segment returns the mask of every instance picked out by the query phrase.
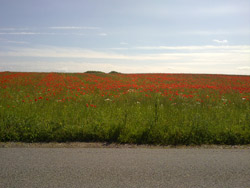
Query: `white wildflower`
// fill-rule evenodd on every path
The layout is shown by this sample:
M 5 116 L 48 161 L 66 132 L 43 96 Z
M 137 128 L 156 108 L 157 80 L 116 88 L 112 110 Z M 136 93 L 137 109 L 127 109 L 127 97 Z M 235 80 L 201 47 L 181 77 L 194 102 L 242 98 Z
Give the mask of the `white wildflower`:
M 128 89 L 127 92 L 131 92 L 129 93 L 134 92 L 135 92 L 135 89 Z
M 222 99 L 223 102 L 227 102 L 227 99 L 223 98 Z

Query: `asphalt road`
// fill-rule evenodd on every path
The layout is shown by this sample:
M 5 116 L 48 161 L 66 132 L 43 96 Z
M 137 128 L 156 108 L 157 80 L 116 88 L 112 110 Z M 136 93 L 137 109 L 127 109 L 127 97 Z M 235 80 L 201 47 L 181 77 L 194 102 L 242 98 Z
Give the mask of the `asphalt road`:
M 105 187 L 109 188 L 136 187 L 151 187 L 196 188 L 206 187 L 211 188 L 215 187 L 222 188 L 250 188 L 250 149 L 171 149 L 123 148 L 0 148 L 0 188 L 34 188 L 36 187 L 67 188 L 81 187 L 86 188 Z

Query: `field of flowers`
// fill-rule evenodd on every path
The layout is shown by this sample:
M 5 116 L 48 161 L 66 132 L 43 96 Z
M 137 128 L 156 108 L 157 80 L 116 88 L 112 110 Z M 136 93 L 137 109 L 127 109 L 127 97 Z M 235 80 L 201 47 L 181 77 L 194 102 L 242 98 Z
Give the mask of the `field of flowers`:
M 195 74 L 106 74 L 98 73 L 94 74 L 82 73 L 24 73 L 0 72 L 0 141 L 48 142 L 53 141 L 63 142 L 68 141 L 99 141 L 123 143 L 174 145 L 181 144 L 250 144 L 250 76 L 209 75 Z

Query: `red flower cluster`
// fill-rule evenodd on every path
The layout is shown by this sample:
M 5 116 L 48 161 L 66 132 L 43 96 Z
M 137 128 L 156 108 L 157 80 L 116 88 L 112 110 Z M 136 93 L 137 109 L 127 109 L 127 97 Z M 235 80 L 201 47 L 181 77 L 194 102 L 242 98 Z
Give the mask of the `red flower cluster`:
M 87 102 L 86 107 L 89 108 L 87 107 L 92 107 L 96 108 L 96 105 L 92 104 L 88 104 Z
M 118 74 L 114 75 L 106 74 L 88 74 L 84 73 L 80 74 L 39 73 L 20 73 L 2 72 L 0 75 L 0 91 L 1 98 L 8 100 L 14 100 L 18 99 L 23 102 L 52 101 L 62 102 L 73 101 L 82 101 L 84 97 L 93 96 L 98 96 L 104 99 L 110 98 L 115 99 L 125 95 L 140 95 L 149 98 L 156 94 L 157 94 L 170 100 L 180 99 L 185 100 L 194 100 L 198 102 L 204 102 L 208 100 L 220 100 L 225 96 L 233 94 L 238 97 L 238 100 L 249 101 L 250 97 L 250 76 L 242 76 L 194 74 Z M 86 104 L 86 107 L 97 107 L 93 104 Z M 224 100 L 223 103 L 228 103 L 230 100 Z

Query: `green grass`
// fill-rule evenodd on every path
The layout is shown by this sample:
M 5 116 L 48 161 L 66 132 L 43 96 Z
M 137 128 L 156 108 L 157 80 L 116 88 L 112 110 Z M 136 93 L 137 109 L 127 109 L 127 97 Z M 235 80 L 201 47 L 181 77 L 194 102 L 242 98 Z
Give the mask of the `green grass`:
M 100 90 L 94 88 L 92 93 L 89 91 L 74 100 L 72 99 L 62 100 L 62 98 L 70 97 L 74 97 L 75 93 L 69 93 L 67 88 L 66 91 L 50 96 L 48 101 L 43 93 L 43 99 L 38 99 L 38 91 L 34 85 L 30 85 L 24 86 L 20 84 L 13 88 L 16 83 L 0 91 L 0 141 L 4 142 L 11 141 L 34 142 L 49 142 L 54 141 L 59 142 L 78 141 L 91 142 L 95 141 L 102 142 L 145 144 L 174 145 L 227 144 L 231 145 L 240 144 L 250 144 L 250 102 L 247 100 L 242 100 L 241 94 L 236 92 L 224 93 L 222 97 L 203 98 L 204 102 L 199 102 L 198 96 L 204 96 L 211 95 L 219 96 L 219 92 L 208 93 L 211 90 L 200 89 L 197 96 L 192 98 L 185 98 L 179 95 L 172 96 L 172 100 L 157 92 L 129 92 L 116 98 L 117 92 L 113 95 L 102 95 Z M 111 79 L 113 75 L 102 75 Z M 10 98 L 6 97 L 6 93 L 11 94 Z M 83 79 L 89 78 L 84 74 Z M 36 75 L 40 81 L 40 75 Z M 93 84 L 89 81 L 84 82 L 86 83 Z M 149 97 L 145 96 L 145 93 L 151 96 Z M 31 96 L 26 97 L 27 93 Z

